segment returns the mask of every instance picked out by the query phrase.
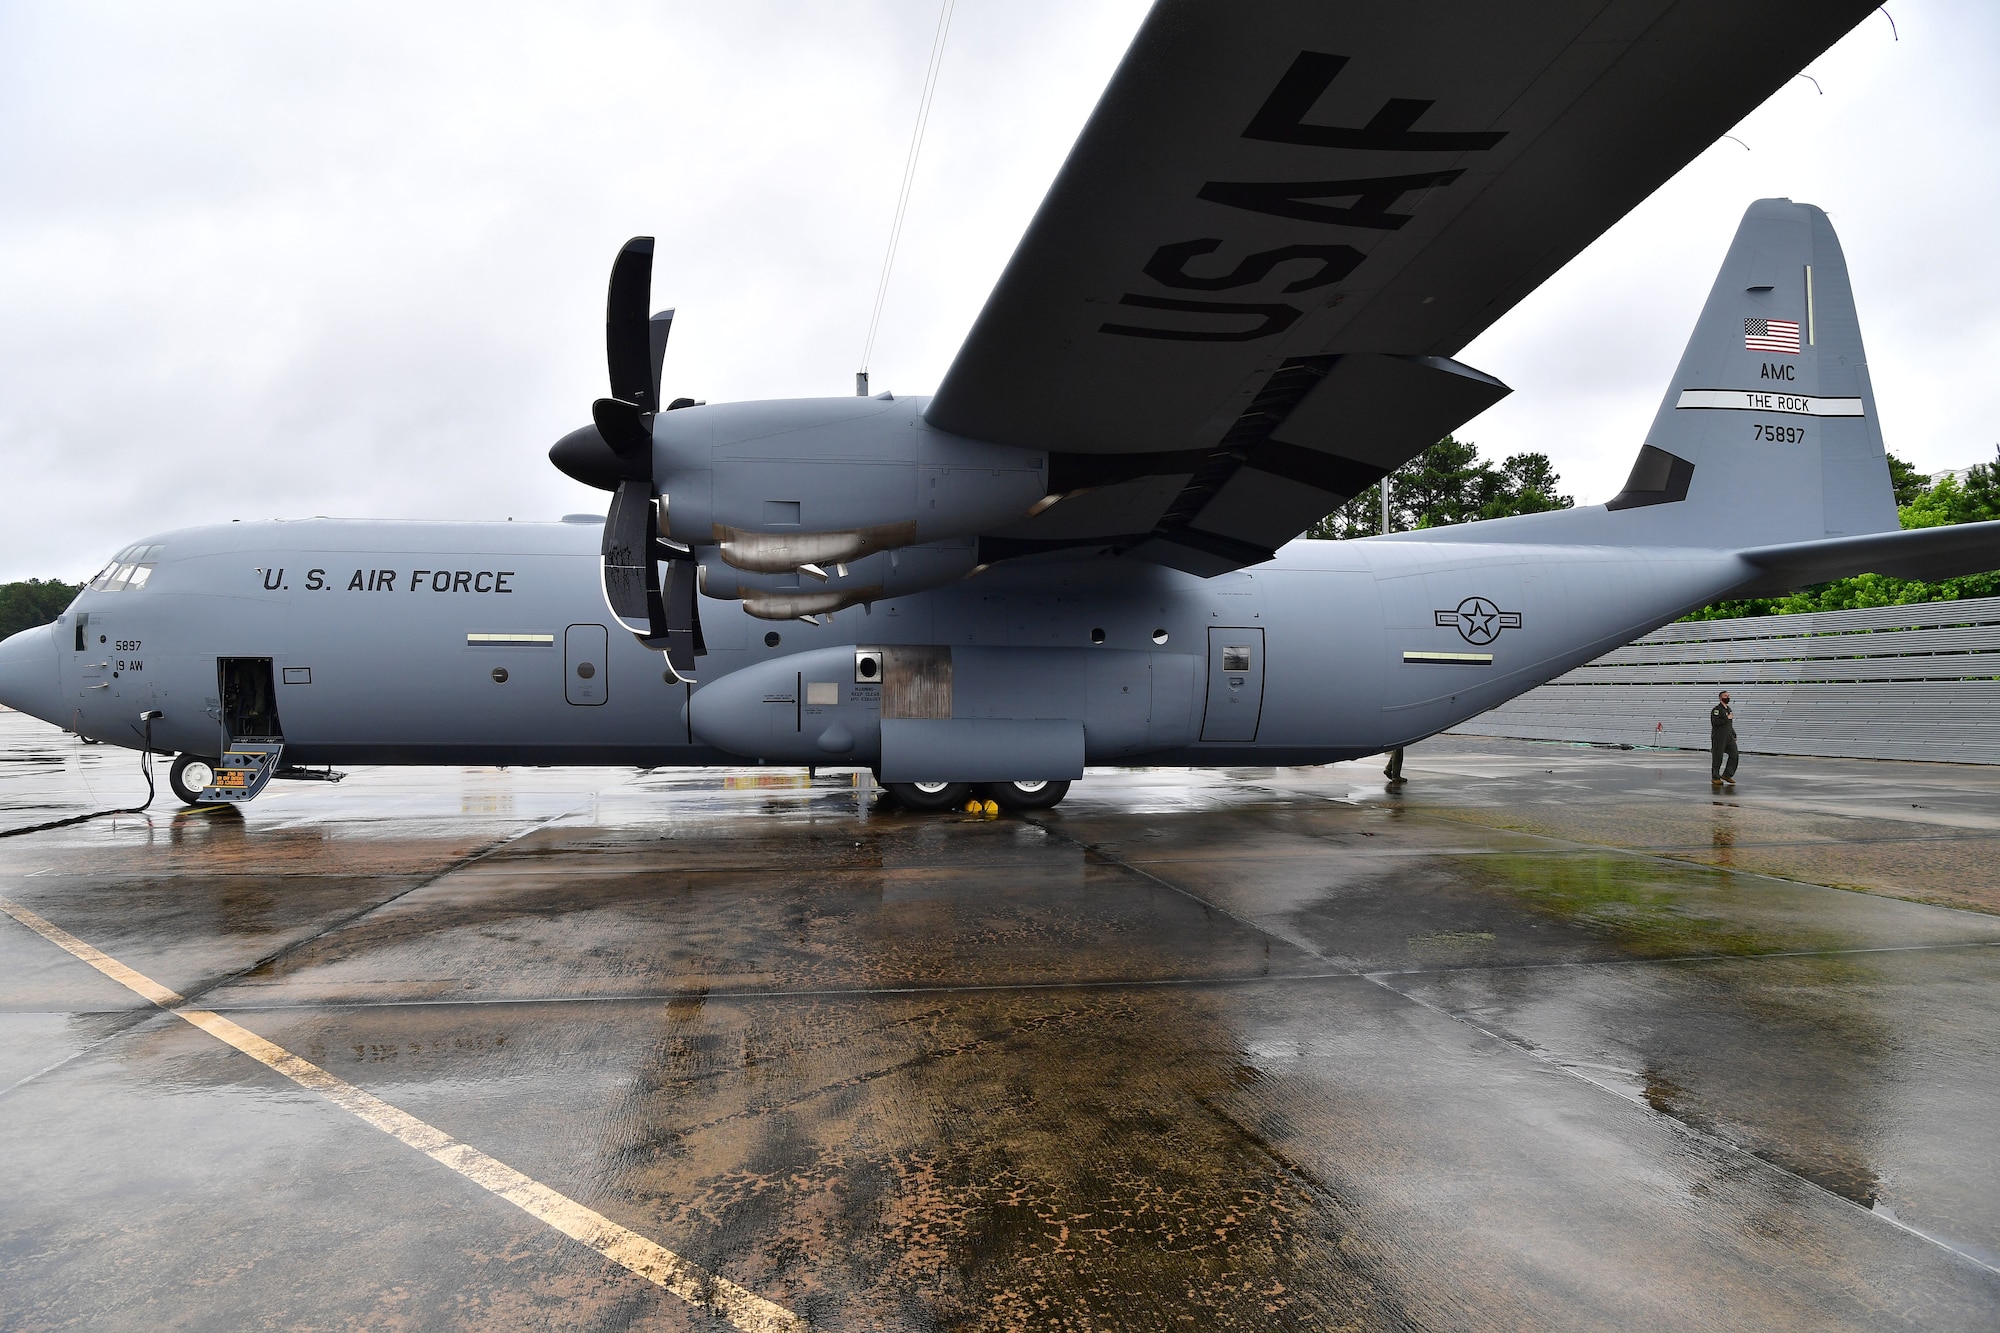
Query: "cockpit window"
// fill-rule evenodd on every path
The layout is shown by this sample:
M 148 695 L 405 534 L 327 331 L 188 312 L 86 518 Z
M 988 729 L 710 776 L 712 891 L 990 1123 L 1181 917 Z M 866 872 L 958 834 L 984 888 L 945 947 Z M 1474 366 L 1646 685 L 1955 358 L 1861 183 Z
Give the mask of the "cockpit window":
M 115 591 L 141 588 L 145 586 L 162 550 L 162 543 L 129 547 L 122 551 L 94 577 L 88 582 L 88 589 L 95 591 Z

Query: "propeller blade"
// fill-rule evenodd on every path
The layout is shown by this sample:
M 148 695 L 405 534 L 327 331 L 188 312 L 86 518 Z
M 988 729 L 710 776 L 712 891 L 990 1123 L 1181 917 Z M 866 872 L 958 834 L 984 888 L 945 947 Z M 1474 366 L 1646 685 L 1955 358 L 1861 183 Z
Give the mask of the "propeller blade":
M 608 609 L 624 628 L 643 639 L 662 638 L 667 627 L 654 558 L 658 538 L 657 517 L 650 481 L 627 480 L 619 483 L 606 516 L 601 547 L 603 586 Z
M 650 454 L 652 440 L 651 416 L 642 412 L 635 403 L 614 399 L 598 399 L 593 402 L 592 414 L 597 430 L 611 450 L 622 458 L 644 458 L 643 473 L 649 480 L 653 471 Z
M 696 657 L 705 654 L 705 645 L 700 624 L 697 591 L 697 562 L 692 559 L 677 559 L 668 562 L 664 593 L 666 654 L 668 662 L 677 676 L 686 681 L 693 680 L 696 668 Z
M 661 390 L 663 362 L 675 311 L 668 309 L 653 314 L 648 323 L 652 396 L 655 411 L 659 410 L 658 405 L 664 401 Z
M 642 414 L 657 411 L 658 401 L 652 371 L 652 336 L 647 328 L 654 238 L 635 237 L 627 242 L 614 261 L 610 277 L 606 309 L 606 352 L 612 398 L 636 405 Z

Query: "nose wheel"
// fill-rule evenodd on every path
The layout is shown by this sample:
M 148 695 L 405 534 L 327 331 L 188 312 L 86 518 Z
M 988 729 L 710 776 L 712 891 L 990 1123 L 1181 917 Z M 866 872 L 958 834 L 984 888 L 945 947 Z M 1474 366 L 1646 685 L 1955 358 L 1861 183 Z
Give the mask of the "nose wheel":
M 213 784 L 216 763 L 214 759 L 181 753 L 172 763 L 169 773 L 169 785 L 178 799 L 188 806 L 203 805 L 202 792 Z

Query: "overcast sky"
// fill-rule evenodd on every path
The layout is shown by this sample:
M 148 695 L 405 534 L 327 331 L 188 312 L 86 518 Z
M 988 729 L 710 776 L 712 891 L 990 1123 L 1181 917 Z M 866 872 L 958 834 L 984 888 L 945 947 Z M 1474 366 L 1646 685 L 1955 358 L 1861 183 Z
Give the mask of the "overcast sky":
M 276 515 L 543 519 L 603 507 L 604 497 L 556 474 L 544 454 L 604 390 L 601 304 L 610 257 L 629 235 L 656 234 L 655 303 L 678 306 L 666 391 L 711 400 L 851 393 L 937 11 L 933 0 L 809 4 L 365 5 L 0 3 L 0 578 L 85 576 L 122 543 L 175 526 Z M 1780 194 L 1828 208 L 1846 246 L 1889 447 L 1930 471 L 1991 459 L 2000 433 L 2000 254 L 1992 237 L 2000 191 L 2000 8 L 1988 0 L 1896 0 L 1900 43 L 1878 13 L 1819 61 L 1765 105 L 1717 145 L 1461 355 L 1517 391 L 1461 433 L 1490 454 L 1547 451 L 1580 502 L 1608 499 L 1623 479 L 1744 206 Z M 960 0 L 873 368 L 876 389 L 931 392 L 1144 12 L 1141 0 Z

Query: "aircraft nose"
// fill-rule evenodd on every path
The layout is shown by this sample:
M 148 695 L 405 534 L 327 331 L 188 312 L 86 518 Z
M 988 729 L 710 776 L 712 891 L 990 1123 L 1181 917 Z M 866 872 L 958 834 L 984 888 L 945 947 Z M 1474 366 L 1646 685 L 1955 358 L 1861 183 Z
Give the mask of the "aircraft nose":
M 53 626 L 46 625 L 20 631 L 0 642 L 0 704 L 46 721 L 55 721 L 60 709 L 59 661 Z

